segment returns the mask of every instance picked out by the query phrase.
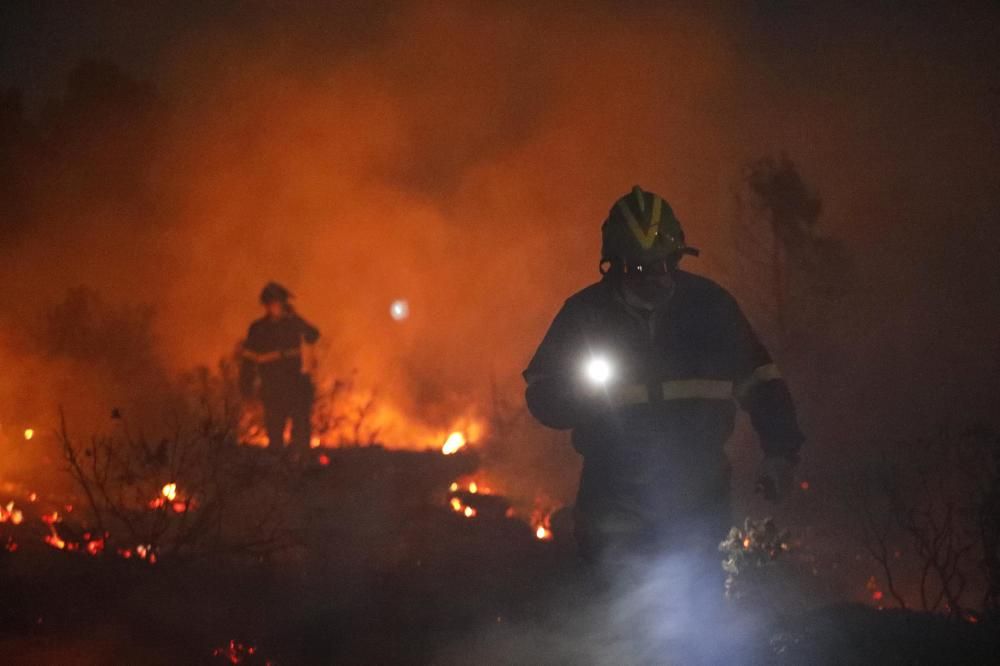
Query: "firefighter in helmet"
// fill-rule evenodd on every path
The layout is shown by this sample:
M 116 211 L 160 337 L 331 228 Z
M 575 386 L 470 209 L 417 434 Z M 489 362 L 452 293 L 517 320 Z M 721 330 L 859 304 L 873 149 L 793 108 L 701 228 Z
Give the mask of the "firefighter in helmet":
M 729 466 L 723 447 L 733 430 L 737 404 L 748 412 L 765 454 L 758 473 L 758 487 L 770 500 L 780 500 L 792 490 L 793 470 L 803 441 L 789 389 L 732 296 L 713 281 L 678 269 L 682 256 L 699 254 L 687 244 L 679 221 L 665 199 L 638 186 L 614 203 L 602 228 L 601 280 L 570 297 L 555 318 L 524 374 L 528 409 L 544 426 L 572 430 L 572 443 L 584 459 L 575 512 L 575 532 L 581 555 L 595 561 L 675 547 L 713 553 L 731 525 L 729 498 Z
M 275 282 L 269 282 L 260 293 L 260 301 L 266 310 L 265 315 L 251 324 L 242 348 L 240 384 L 244 397 L 253 398 L 256 379 L 260 379 L 260 394 L 270 449 L 277 452 L 283 449 L 286 422 L 291 421 L 291 448 L 297 454 L 308 451 L 311 434 L 310 420 L 314 389 L 310 376 L 304 371 L 303 354 L 306 345 L 313 345 L 319 337 L 318 329 L 299 316 L 290 302 L 293 295 L 283 286 Z

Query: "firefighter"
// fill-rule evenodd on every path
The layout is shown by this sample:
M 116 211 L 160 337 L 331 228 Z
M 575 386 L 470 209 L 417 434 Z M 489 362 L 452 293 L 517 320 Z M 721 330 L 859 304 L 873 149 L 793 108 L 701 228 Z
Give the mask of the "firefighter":
M 758 489 L 775 502 L 790 493 L 802 439 L 789 389 L 732 296 L 713 281 L 677 268 L 682 256 L 699 254 L 687 244 L 679 221 L 666 200 L 637 186 L 613 205 L 602 227 L 601 280 L 570 297 L 558 313 L 524 373 L 528 409 L 544 426 L 572 430 L 572 443 L 584 459 L 575 512 L 575 534 L 581 555 L 592 561 L 655 553 L 675 547 L 713 553 L 730 526 L 729 466 L 723 447 L 734 428 L 737 404 L 748 412 L 765 454 L 758 470 Z
M 291 448 L 296 456 L 308 451 L 311 434 L 310 420 L 314 393 L 313 381 L 303 367 L 304 346 L 314 344 L 319 337 L 319 331 L 295 312 L 290 300 L 293 296 L 284 286 L 270 281 L 260 293 L 260 301 L 266 311 L 265 316 L 251 323 L 243 347 L 240 377 L 241 390 L 245 398 L 253 398 L 256 379 L 260 378 L 260 392 L 270 451 L 283 451 L 285 423 L 291 421 Z

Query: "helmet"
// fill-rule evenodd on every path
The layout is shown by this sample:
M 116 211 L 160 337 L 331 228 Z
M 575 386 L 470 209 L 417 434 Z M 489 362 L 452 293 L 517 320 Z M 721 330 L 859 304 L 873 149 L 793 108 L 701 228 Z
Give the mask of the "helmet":
M 267 283 L 260 293 L 260 303 L 265 304 L 275 302 L 287 303 L 290 298 L 294 295 L 281 284 L 272 281 Z
M 685 244 L 684 232 L 670 205 L 662 198 L 654 193 L 645 191 L 636 185 L 629 194 L 624 195 L 615 202 L 602 226 L 602 266 L 606 263 L 633 263 L 646 264 L 665 260 L 675 263 L 685 254 L 697 256 L 700 251 Z

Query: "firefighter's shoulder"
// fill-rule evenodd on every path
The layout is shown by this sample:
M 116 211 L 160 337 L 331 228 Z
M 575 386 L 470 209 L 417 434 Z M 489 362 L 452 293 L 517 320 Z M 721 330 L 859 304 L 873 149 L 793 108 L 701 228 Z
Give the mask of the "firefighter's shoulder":
M 675 283 L 679 292 L 690 298 L 716 303 L 735 303 L 735 299 L 726 288 L 711 279 L 704 276 L 677 269 L 674 275 Z
M 591 307 L 598 306 L 608 301 L 610 294 L 607 282 L 599 281 L 588 286 L 582 289 L 570 296 L 565 300 L 564 307 L 570 309 Z
M 255 335 L 253 334 L 258 333 L 268 326 L 270 322 L 267 316 L 264 316 L 252 321 L 248 329 L 248 336 Z

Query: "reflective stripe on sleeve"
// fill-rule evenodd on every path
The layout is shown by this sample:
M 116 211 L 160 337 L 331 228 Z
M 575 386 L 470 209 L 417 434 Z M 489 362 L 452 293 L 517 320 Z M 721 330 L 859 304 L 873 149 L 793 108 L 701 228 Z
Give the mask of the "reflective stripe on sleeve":
M 776 364 L 769 363 L 758 367 L 745 379 L 737 385 L 735 392 L 736 398 L 741 399 L 748 395 L 751 390 L 758 385 L 766 382 L 781 378 L 782 376 Z
M 258 364 L 264 364 L 273 362 L 288 358 L 292 358 L 301 356 L 301 349 L 297 348 L 292 348 L 284 350 L 279 350 L 263 353 L 257 353 L 244 348 L 242 352 L 242 357 Z

